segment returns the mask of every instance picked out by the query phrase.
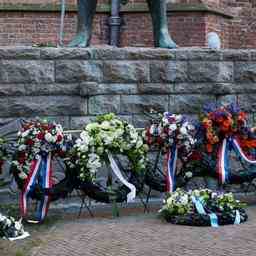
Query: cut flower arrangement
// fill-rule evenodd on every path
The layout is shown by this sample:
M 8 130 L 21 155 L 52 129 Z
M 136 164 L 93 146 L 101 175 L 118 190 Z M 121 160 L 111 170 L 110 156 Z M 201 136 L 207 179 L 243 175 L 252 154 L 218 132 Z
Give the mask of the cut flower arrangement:
M 0 238 L 4 238 L 6 239 L 13 240 L 21 238 L 25 238 L 26 237 L 30 235 L 28 233 L 24 231 L 24 228 L 22 224 L 21 220 L 17 221 L 12 217 L 7 217 L 3 215 L 0 212 Z
M 193 147 L 196 142 L 195 136 L 195 127 L 192 123 L 187 120 L 185 116 L 173 114 L 166 112 L 162 115 L 160 120 L 156 121 L 148 128 L 146 133 L 147 137 L 147 141 L 149 145 L 157 145 L 163 148 L 164 152 L 166 152 L 174 145 L 178 148 L 179 156 L 186 157 L 191 151 Z
M 127 157 L 130 163 L 130 169 L 132 172 L 139 173 L 145 170 L 146 155 L 148 148 L 144 143 L 142 137 L 133 125 L 119 119 L 113 113 L 108 114 L 97 117 L 96 121 L 88 124 L 86 126 L 75 143 L 70 164 L 71 166 L 78 166 L 80 170 L 79 177 L 82 181 L 93 181 L 97 172 L 104 162 L 108 164 L 109 162 L 108 154 L 110 153 L 114 155 L 122 155 Z
M 32 160 L 36 159 L 40 154 L 46 154 L 50 153 L 54 156 L 58 156 L 63 157 L 67 149 L 67 143 L 72 139 L 69 137 L 64 135 L 62 125 L 54 123 L 48 123 L 47 121 L 37 120 L 35 121 L 31 121 L 24 124 L 22 130 L 18 134 L 17 152 L 12 163 L 17 174 L 20 179 L 25 180 L 28 176 Z
M 239 222 L 243 222 L 247 220 L 247 216 L 244 207 L 246 205 L 235 199 L 232 193 L 227 193 L 215 192 L 208 189 L 195 190 L 186 192 L 178 188 L 175 192 L 168 194 L 164 201 L 164 205 L 160 211 L 161 216 L 165 218 L 169 222 L 176 224 L 206 226 L 210 225 L 210 214 L 214 213 L 217 216 L 219 225 L 230 224 L 234 224 L 238 210 L 239 214 Z M 200 203 L 204 209 L 204 214 L 199 213 L 198 209 L 195 204 L 196 201 L 200 201 Z

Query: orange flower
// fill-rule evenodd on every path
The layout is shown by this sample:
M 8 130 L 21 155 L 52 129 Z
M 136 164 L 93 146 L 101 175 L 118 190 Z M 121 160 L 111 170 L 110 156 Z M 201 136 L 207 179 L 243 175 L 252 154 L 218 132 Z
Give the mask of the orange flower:
M 212 128 L 212 121 L 210 119 L 206 118 L 203 119 L 203 124 L 206 129 L 210 128 L 211 126 Z
M 256 146 L 256 140 L 254 139 L 249 140 L 245 139 L 247 140 L 240 140 L 240 144 L 242 148 L 255 148 Z
M 212 153 L 213 151 L 213 146 L 211 144 L 207 144 L 206 147 L 206 149 L 208 153 Z
M 238 121 L 244 121 L 246 119 L 247 115 L 245 112 L 240 112 L 238 116 Z

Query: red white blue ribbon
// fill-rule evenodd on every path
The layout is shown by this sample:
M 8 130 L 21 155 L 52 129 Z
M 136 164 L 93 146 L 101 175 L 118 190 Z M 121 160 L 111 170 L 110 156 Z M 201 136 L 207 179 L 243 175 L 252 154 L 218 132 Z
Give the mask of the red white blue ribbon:
M 217 170 L 218 177 L 221 184 L 225 184 L 228 180 L 229 174 L 229 151 L 234 150 L 237 155 L 242 159 L 247 162 L 251 164 L 256 164 L 256 159 L 253 159 L 244 152 L 241 147 L 238 140 L 235 138 L 231 137 L 229 138 L 225 138 L 222 142 L 220 146 L 218 151 Z
M 252 164 L 256 164 L 256 159 L 253 159 L 244 152 L 243 151 L 237 139 L 233 138 L 232 141 L 232 145 L 237 154 L 244 160 L 249 163 Z
M 166 177 L 166 192 L 173 192 L 175 189 L 175 175 L 177 166 L 177 162 L 178 152 L 177 148 L 175 144 L 173 144 L 166 154 L 165 158 L 166 157 L 164 166 Z
M 38 159 L 33 160 L 31 163 L 29 174 L 21 194 L 20 203 L 22 217 L 26 218 L 28 209 L 28 200 L 32 193 L 34 192 L 35 186 L 38 183 L 39 186 L 44 189 L 48 189 L 52 187 L 51 177 L 52 177 L 52 166 L 51 152 L 45 156 L 38 156 Z M 47 214 L 49 208 L 50 198 L 48 195 L 44 195 L 43 199 L 37 203 L 36 221 L 39 222 L 43 221 Z
M 220 183 L 223 184 L 227 182 L 228 178 L 229 169 L 228 171 L 229 165 L 229 160 L 228 156 L 229 146 L 228 140 L 225 138 L 220 146 L 218 150 L 217 170 L 217 172 L 219 179 Z

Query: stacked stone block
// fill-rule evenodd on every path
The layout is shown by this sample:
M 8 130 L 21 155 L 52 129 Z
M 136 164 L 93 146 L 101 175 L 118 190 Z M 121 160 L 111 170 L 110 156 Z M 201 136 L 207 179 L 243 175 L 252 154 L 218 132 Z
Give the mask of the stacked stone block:
M 173 50 L 142 48 L 90 48 L 86 49 L 56 48 L 0 48 L 0 120 L 3 124 L 7 120 L 23 117 L 47 117 L 61 122 L 67 130 L 80 128 L 98 115 L 109 112 L 114 112 L 139 127 L 146 125 L 148 118 L 146 114 L 153 110 L 157 112 L 169 111 L 175 113 L 181 113 L 195 116 L 201 111 L 203 105 L 212 102 L 239 102 L 244 109 L 253 115 L 256 110 L 256 50 L 230 50 L 214 51 L 196 48 L 188 48 Z

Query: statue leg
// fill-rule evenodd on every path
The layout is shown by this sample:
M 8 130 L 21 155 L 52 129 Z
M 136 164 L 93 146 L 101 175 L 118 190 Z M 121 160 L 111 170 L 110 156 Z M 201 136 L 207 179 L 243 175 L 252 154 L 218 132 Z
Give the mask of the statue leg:
M 151 15 L 153 24 L 154 36 L 155 47 L 168 48 L 176 48 L 177 46 L 170 36 L 168 30 L 167 14 L 166 5 L 166 0 L 147 0 L 147 1 Z
M 78 11 L 77 24 L 77 33 L 73 40 L 70 42 L 68 46 L 73 47 L 85 47 L 89 46 L 91 38 L 92 32 L 92 26 L 93 20 L 96 10 L 97 4 L 97 0 L 77 0 Z

